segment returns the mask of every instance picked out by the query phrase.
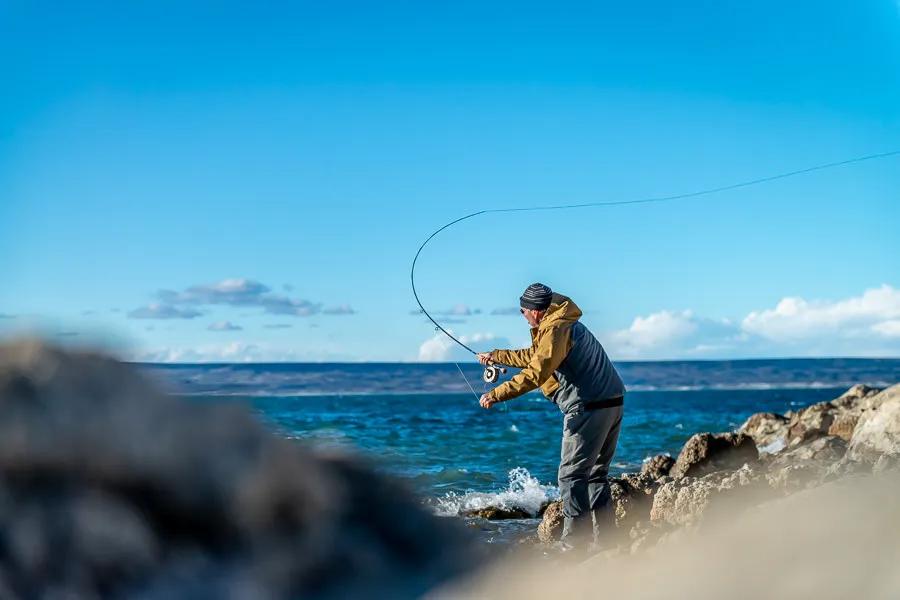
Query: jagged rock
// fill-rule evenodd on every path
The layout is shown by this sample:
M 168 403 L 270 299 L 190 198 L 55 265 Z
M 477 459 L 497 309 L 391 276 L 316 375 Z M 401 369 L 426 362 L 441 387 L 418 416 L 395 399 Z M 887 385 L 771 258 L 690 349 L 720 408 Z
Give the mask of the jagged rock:
M 684 525 L 698 520 L 706 510 L 713 498 L 725 492 L 757 483 L 762 480 L 762 476 L 758 474 L 747 464 L 733 472 L 722 471 L 711 473 L 700 478 L 684 477 L 662 485 L 654 496 L 650 516 L 652 521 L 662 521 L 675 525 Z
M 813 462 L 817 463 L 824 468 L 842 458 L 847 450 L 847 444 L 842 438 L 835 436 L 824 436 L 802 445 L 791 448 L 773 456 L 766 464 L 770 470 L 779 469 L 791 465 L 798 465 L 802 463 Z
M 821 436 L 827 435 L 828 431 L 834 420 L 835 414 L 835 406 L 830 402 L 826 401 L 809 406 L 797 412 L 790 420 L 788 424 L 788 446 L 796 446 Z
M 873 462 L 883 455 L 895 455 L 900 454 L 900 384 L 891 387 L 868 399 L 869 403 L 866 411 L 862 413 L 852 435 L 848 449 L 848 455 L 851 460 L 865 460 Z
M 760 451 L 767 447 L 771 447 L 785 439 L 788 432 L 788 417 L 773 413 L 764 412 L 751 415 L 742 425 L 737 432 L 751 437 Z
M 509 508 L 493 506 L 483 508 L 470 510 L 462 513 L 462 516 L 469 517 L 475 517 L 490 520 L 523 519 L 533 517 L 528 511 L 518 507 L 509 507 Z
M 627 473 L 618 478 L 611 479 L 610 482 L 612 498 L 615 510 L 617 527 L 628 529 L 635 520 L 648 518 L 653 495 L 660 485 L 649 474 L 643 473 Z
M 155 391 L 134 368 L 96 354 L 66 352 L 36 343 L 0 345 L 0 529 L 2 537 L 4 597 L 55 598 L 139 597 L 143 599 L 227 597 L 231 598 L 340 597 L 413 598 L 473 565 L 477 559 L 460 524 L 431 515 L 401 485 L 379 474 L 356 457 L 315 452 L 303 445 L 274 436 L 247 409 L 234 405 L 194 403 Z
M 544 512 L 542 520 L 538 527 L 538 537 L 541 542 L 546 543 L 551 543 L 559 539 L 562 532 L 563 524 L 562 504 L 560 500 L 549 504 Z
M 845 414 L 839 414 L 834 419 L 827 432 L 828 436 L 835 436 L 839 437 L 845 441 L 849 442 L 852 436 L 854 430 L 859 419 L 859 415 Z
M 667 454 L 658 454 L 644 461 L 641 470 L 641 475 L 647 475 L 655 480 L 668 475 L 672 467 L 675 463 L 675 459 Z
M 832 402 L 837 407 L 851 407 L 858 403 L 862 399 L 873 396 L 878 394 L 882 390 L 863 384 L 856 384 L 847 390 L 847 391 Z
M 669 475 L 676 479 L 687 476 L 698 477 L 714 471 L 737 468 L 746 463 L 753 463 L 758 460 L 759 454 L 752 438 L 746 435 L 738 433 L 702 433 L 694 435 L 687 441 L 670 471 Z

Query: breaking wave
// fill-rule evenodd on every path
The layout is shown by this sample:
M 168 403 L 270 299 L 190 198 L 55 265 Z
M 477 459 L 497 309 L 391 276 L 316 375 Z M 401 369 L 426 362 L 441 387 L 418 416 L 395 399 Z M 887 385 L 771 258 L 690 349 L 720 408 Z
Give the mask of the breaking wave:
M 461 494 L 450 492 L 437 499 L 434 509 L 439 516 L 457 516 L 466 512 L 491 507 L 495 507 L 507 509 L 519 508 L 534 516 L 538 514 L 542 506 L 558 497 L 558 490 L 556 486 L 542 484 L 523 467 L 517 467 L 509 471 L 507 489 L 494 493 L 470 491 Z

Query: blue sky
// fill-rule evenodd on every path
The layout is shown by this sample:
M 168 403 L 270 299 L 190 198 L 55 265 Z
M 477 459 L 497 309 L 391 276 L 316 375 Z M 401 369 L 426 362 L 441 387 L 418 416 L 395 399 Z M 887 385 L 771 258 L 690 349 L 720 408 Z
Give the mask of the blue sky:
M 894 0 L 852 2 L 565 3 L 290 3 L 162 2 L 59 4 L 11 1 L 0 4 L 0 278 L 0 333 L 40 332 L 64 343 L 105 343 L 131 358 L 151 360 L 444 360 L 460 356 L 414 310 L 407 272 L 415 250 L 428 233 L 455 217 L 484 208 L 625 199 L 690 191 L 900 147 L 900 5 Z M 462 223 L 434 240 L 421 258 L 417 281 L 424 303 L 480 349 L 527 342 L 527 329 L 521 316 L 491 314 L 514 306 L 523 287 L 538 279 L 573 297 L 585 310 L 585 320 L 618 359 L 770 356 L 900 355 L 900 209 L 900 157 L 670 204 L 487 216 Z

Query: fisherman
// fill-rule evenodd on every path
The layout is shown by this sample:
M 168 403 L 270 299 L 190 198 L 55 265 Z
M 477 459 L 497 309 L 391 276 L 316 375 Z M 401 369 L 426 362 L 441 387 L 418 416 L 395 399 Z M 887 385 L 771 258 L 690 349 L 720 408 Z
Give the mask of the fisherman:
M 592 536 L 595 548 L 603 546 L 605 534 L 615 523 L 608 476 L 608 472 L 615 450 L 622 420 L 625 388 L 619 375 L 600 343 L 579 320 L 583 313 L 569 297 L 555 293 L 546 285 L 535 283 L 527 287 L 520 299 L 520 311 L 531 327 L 532 347 L 518 350 L 497 349 L 476 355 L 482 365 L 498 364 L 521 368 L 520 373 L 480 397 L 480 405 L 486 409 L 539 388 L 560 409 L 564 416 L 558 483 L 564 518 L 562 538 L 565 547 L 586 549 Z

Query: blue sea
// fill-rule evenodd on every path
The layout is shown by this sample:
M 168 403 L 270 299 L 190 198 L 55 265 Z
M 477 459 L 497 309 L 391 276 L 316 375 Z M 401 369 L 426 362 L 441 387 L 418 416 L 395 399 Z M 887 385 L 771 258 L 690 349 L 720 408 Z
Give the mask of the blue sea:
M 489 505 L 518 506 L 535 513 L 543 502 L 556 496 L 556 479 L 562 418 L 557 408 L 537 392 L 484 411 L 455 364 L 356 363 L 352 364 L 144 364 L 139 366 L 161 381 L 167 390 L 199 402 L 236 402 L 246 404 L 279 435 L 316 444 L 344 447 L 363 454 L 381 469 L 405 480 L 435 513 L 448 516 Z M 900 359 L 793 359 L 781 360 L 622 362 L 616 364 L 628 388 L 622 429 L 612 473 L 639 469 L 644 458 L 666 452 L 675 455 L 693 432 L 734 430 L 751 414 L 759 411 L 783 412 L 836 397 L 858 382 L 883 387 L 900 381 Z M 512 523 L 480 523 L 485 541 L 506 542 L 535 528 L 528 520 Z M 459 365 L 478 394 L 485 390 L 478 364 Z

